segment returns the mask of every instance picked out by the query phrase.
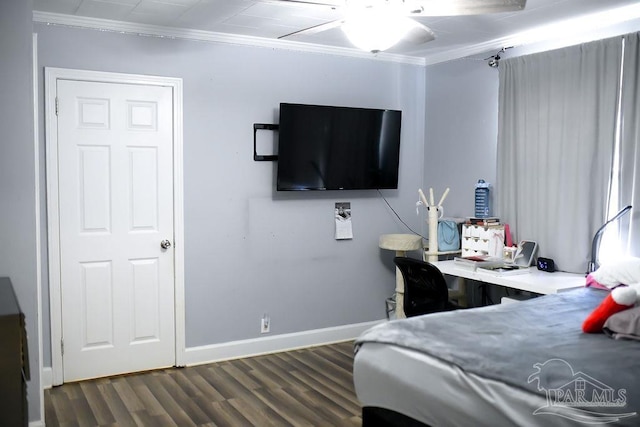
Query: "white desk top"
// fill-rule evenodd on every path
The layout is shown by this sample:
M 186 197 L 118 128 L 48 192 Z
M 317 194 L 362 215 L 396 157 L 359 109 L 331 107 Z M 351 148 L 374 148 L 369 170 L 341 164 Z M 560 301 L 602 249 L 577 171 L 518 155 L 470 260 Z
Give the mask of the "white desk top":
M 453 260 L 443 261 L 432 262 L 442 273 L 492 284 L 499 285 L 515 289 L 542 294 L 551 294 L 585 286 L 586 280 L 584 274 L 579 274 L 560 272 L 555 272 L 551 273 L 540 271 L 533 266 L 529 273 L 506 276 L 497 276 L 479 271 L 474 271 L 456 266 Z

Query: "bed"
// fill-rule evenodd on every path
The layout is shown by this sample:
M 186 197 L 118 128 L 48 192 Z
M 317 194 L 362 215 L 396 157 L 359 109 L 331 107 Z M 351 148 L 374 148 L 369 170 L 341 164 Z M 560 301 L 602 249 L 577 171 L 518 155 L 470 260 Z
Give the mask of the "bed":
M 640 341 L 613 339 L 604 334 L 584 334 L 581 329 L 582 322 L 607 297 L 607 291 L 590 288 L 582 288 L 568 292 L 544 296 L 518 303 L 441 313 L 387 322 L 364 332 L 355 342 L 354 379 L 356 393 L 363 407 L 363 426 L 561 426 L 594 425 L 640 426 Z

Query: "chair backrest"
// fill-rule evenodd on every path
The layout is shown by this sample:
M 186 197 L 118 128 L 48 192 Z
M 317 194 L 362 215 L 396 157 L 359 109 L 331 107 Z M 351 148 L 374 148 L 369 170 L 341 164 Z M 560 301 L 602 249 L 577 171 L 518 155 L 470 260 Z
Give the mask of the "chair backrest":
M 402 274 L 405 286 L 404 300 L 404 310 L 407 317 L 447 310 L 448 302 L 448 289 L 443 275 L 438 268 L 431 264 L 417 259 L 402 257 L 395 257 L 394 262 Z

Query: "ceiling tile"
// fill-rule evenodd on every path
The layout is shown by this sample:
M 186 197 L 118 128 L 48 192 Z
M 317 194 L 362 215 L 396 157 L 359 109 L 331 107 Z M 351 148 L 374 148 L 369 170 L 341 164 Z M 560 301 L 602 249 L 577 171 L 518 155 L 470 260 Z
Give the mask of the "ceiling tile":
M 258 29 L 264 31 L 272 37 L 278 37 L 290 32 L 291 27 L 287 27 L 278 19 L 268 19 L 243 15 L 237 15 L 223 22 L 227 25 Z
M 142 0 L 132 11 L 129 16 L 132 21 L 146 24 L 172 26 L 175 26 L 179 19 L 185 12 L 189 10 L 188 6 L 159 2 L 161 1 L 146 0 Z
M 136 6 L 140 1 L 141 0 L 83 0 L 84 2 L 99 1 L 106 3 L 113 3 L 117 4 L 124 5 Z
M 108 2 L 100 0 L 84 0 L 77 10 L 75 15 L 85 16 L 103 19 L 120 20 L 126 19 L 131 11 L 135 8 L 135 4 L 129 4 L 112 2 Z
M 146 14 L 155 14 L 166 17 L 172 16 L 176 18 L 188 10 L 188 6 L 181 5 L 151 0 L 141 0 L 136 7 L 134 11 L 135 13 Z
M 207 1 L 201 1 L 183 13 L 176 22 L 178 26 L 182 27 L 203 30 L 218 31 L 214 29 L 215 25 L 220 23 L 240 13 L 248 7 L 247 2 L 235 1 L 221 1 L 217 2 Z
M 334 17 L 343 17 L 345 11 L 326 6 L 308 5 L 298 3 L 276 2 L 258 2 L 245 10 L 243 14 L 258 16 L 268 16 L 281 18 L 286 17 L 292 18 L 297 17 L 301 17 L 314 18 L 319 20 L 328 19 L 337 19 Z
M 192 7 L 200 2 L 200 0 L 155 0 L 159 3 L 163 3 L 171 5 L 176 5 L 184 7 Z
M 294 31 L 290 28 L 273 26 L 268 28 L 263 27 L 259 28 L 234 24 L 225 23 L 216 25 L 215 31 L 225 33 L 236 34 L 240 31 L 244 36 L 263 37 L 267 34 L 269 38 L 274 39 L 280 36 L 288 33 Z
M 49 0 L 34 0 L 33 5 L 33 9 L 38 11 L 65 14 L 74 14 L 80 5 L 83 0 L 57 0 L 53 1 Z

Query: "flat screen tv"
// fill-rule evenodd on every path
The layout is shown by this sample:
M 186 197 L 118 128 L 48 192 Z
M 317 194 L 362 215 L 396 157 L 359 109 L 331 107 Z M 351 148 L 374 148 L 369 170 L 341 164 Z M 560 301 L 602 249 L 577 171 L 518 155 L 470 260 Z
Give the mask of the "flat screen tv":
M 396 189 L 398 182 L 401 118 L 401 111 L 393 110 L 280 103 L 278 152 L 277 191 L 296 190 L 350 190 L 373 189 Z

